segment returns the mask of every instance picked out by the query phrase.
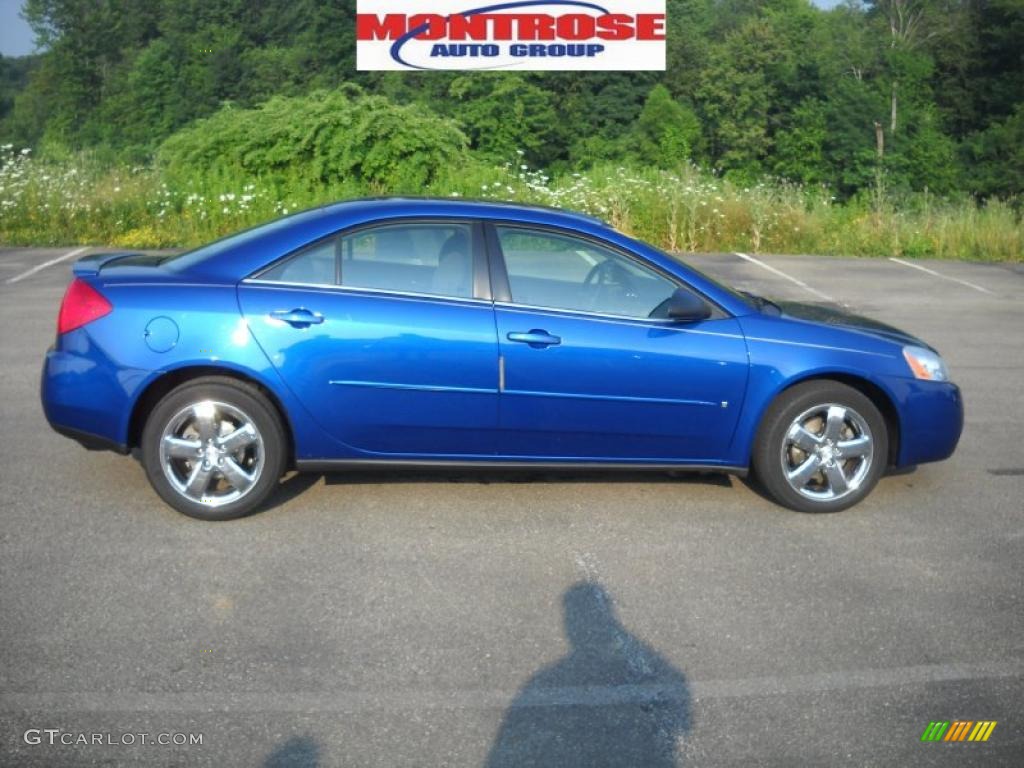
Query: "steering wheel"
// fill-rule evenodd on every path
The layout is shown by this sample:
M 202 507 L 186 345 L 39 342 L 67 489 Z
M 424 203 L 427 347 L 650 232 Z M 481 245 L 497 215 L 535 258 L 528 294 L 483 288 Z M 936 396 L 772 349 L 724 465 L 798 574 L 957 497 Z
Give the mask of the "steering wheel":
M 595 285 L 599 288 L 594 293 L 590 305 L 591 310 L 596 308 L 606 296 L 613 293 L 622 296 L 630 296 L 636 293 L 632 277 L 626 269 L 611 259 L 606 259 L 593 267 L 588 273 L 584 281 L 584 285 Z
M 594 284 L 603 285 L 619 285 L 629 281 L 629 277 L 624 268 L 619 265 L 610 259 L 606 259 L 593 267 L 588 273 L 584 281 L 586 285 Z

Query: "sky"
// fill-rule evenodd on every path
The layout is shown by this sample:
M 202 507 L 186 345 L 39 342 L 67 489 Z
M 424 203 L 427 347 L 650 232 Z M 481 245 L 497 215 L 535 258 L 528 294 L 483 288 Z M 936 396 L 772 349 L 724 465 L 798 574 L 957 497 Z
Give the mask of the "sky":
M 24 20 L 19 15 L 24 0 L 0 0 L 0 54 L 10 57 L 25 55 L 32 52 L 34 48 L 32 31 Z M 843 0 L 811 0 L 815 5 L 821 8 L 832 8 Z
M 34 50 L 33 33 L 26 23 L 19 15 L 24 0 L 0 0 L 0 53 L 4 56 L 15 56 L 26 55 Z

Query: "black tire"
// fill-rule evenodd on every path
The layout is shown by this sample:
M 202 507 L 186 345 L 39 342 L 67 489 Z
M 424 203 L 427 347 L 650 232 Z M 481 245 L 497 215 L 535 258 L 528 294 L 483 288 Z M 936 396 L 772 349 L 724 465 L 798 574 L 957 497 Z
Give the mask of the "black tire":
M 207 376 L 189 381 L 177 387 L 162 398 L 147 417 L 141 440 L 142 462 L 152 487 L 168 505 L 188 516 L 207 521 L 235 519 L 253 513 L 275 489 L 286 467 L 288 442 L 281 418 L 274 406 L 257 387 L 229 377 Z M 192 404 L 208 400 L 223 403 L 245 414 L 261 439 L 259 455 L 262 463 L 258 478 L 247 489 L 241 497 L 216 506 L 189 498 L 171 484 L 161 464 L 160 446 L 165 430 L 173 419 Z
M 753 449 L 752 466 L 756 479 L 771 498 L 780 504 L 796 511 L 814 513 L 838 512 L 859 503 L 871 492 L 887 468 L 889 439 L 886 422 L 879 410 L 869 398 L 850 386 L 831 380 L 814 380 L 794 386 L 780 394 L 767 410 L 757 433 Z M 794 422 L 809 411 L 834 404 L 848 410 L 870 429 L 869 439 L 873 444 L 871 460 L 840 457 L 841 461 L 832 460 L 826 465 L 833 472 L 835 465 L 846 468 L 853 467 L 853 475 L 861 473 L 861 462 L 867 461 L 857 485 L 836 498 L 811 498 L 795 488 L 787 478 L 787 459 L 791 462 L 788 469 L 794 469 L 793 456 L 798 461 L 816 455 L 808 452 L 789 453 L 787 436 Z M 815 474 L 804 489 L 811 492 L 827 484 L 829 489 L 820 492 L 834 492 L 822 468 L 821 474 Z M 812 421 L 821 424 L 824 433 L 824 420 Z

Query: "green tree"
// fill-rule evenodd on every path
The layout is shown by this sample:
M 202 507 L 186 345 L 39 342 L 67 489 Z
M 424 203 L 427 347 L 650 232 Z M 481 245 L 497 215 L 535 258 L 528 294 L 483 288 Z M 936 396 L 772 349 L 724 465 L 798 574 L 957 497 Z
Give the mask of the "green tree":
M 344 90 L 351 102 L 387 123 L 396 115 L 446 118 L 461 125 L 475 155 L 489 162 L 506 160 L 522 149 L 530 163 L 557 170 L 631 161 L 670 167 L 687 157 L 747 182 L 771 173 L 810 183 L 827 182 L 847 197 L 873 185 L 879 168 L 890 190 L 971 190 L 980 195 L 1015 195 L 1023 191 L 1016 164 L 1024 81 L 1024 1 L 1015 0 L 852 0 L 825 12 L 804 0 L 668 0 L 667 71 L 570 73 L 355 72 L 354 0 L 26 0 L 25 12 L 43 50 L 26 64 L 0 59 L 0 139 L 52 148 L 112 148 L 124 160 L 145 160 L 166 139 L 191 125 L 229 106 L 242 115 L 275 98 Z M 449 133 L 427 129 L 412 146 L 434 135 L 449 150 Z M 382 103 L 351 95 L 351 84 L 384 98 Z M 874 124 L 881 125 L 885 153 L 879 162 Z M 397 146 L 387 138 L 384 155 Z M 355 131 L 354 116 L 342 122 Z
M 822 103 L 813 99 L 805 99 L 793 111 L 786 128 L 778 132 L 775 137 L 775 150 L 773 158 L 773 170 L 775 174 L 791 180 L 808 183 L 816 183 L 828 180 L 828 172 L 824 154 L 824 149 L 828 134 L 825 109 Z
M 698 106 L 708 127 L 710 155 L 715 166 L 736 177 L 751 179 L 760 175 L 770 150 L 769 119 L 774 91 L 766 73 L 779 54 L 777 42 L 770 25 L 762 19 L 754 19 L 727 35 L 725 41 L 714 48 L 697 94 Z
M 994 122 L 985 129 L 970 136 L 964 145 L 962 151 L 969 171 L 967 185 L 972 191 L 982 196 L 998 196 L 1009 197 L 1020 194 L 1024 188 L 1024 102 L 1022 102 L 1010 116 L 1003 120 Z
M 693 150 L 700 140 L 701 126 L 693 109 L 674 100 L 665 85 L 657 85 L 650 92 L 636 124 L 637 154 L 642 161 L 664 168 L 675 167 L 691 158 Z
M 956 166 L 956 144 L 940 127 L 937 111 L 933 105 L 928 104 L 907 112 L 907 124 L 895 138 L 892 151 L 886 161 L 891 184 L 899 190 L 927 190 L 940 194 L 946 194 L 956 191 L 960 175 Z
M 0 121 L 7 117 L 13 109 L 16 97 L 27 85 L 31 71 L 39 64 L 39 56 L 29 56 L 14 58 L 10 58 L 0 55 Z
M 164 39 L 156 39 L 142 50 L 122 77 L 122 86 L 99 106 L 96 116 L 96 121 L 105 141 L 112 146 L 131 149 L 139 153 L 151 152 L 158 142 L 169 135 L 191 117 L 188 107 L 189 95 L 179 86 L 180 56 Z
M 554 131 L 556 118 L 550 94 L 521 75 L 488 73 L 461 76 L 452 82 L 449 91 L 451 97 L 459 102 L 457 115 L 471 142 L 471 146 L 485 156 L 495 160 L 508 160 L 521 150 L 531 163 L 544 164 L 552 158 L 548 142 Z

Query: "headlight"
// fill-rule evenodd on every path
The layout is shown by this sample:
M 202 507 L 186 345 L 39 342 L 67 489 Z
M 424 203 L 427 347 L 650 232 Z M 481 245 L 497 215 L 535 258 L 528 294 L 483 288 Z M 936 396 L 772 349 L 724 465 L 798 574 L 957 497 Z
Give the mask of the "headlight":
M 904 346 L 903 354 L 915 378 L 933 381 L 949 381 L 949 376 L 947 368 L 943 360 L 937 353 L 919 346 Z

